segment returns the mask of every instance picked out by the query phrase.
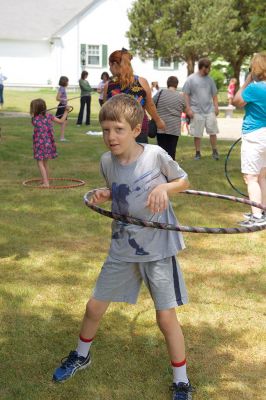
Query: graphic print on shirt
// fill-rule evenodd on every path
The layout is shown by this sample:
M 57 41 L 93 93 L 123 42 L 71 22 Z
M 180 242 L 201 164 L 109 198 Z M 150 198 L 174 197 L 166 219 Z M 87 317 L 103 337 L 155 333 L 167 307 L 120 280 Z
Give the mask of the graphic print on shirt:
M 130 188 L 130 186 L 126 184 L 118 184 L 114 182 L 112 185 L 112 211 L 117 214 L 131 216 L 135 216 L 134 209 L 134 205 L 140 204 L 139 203 L 138 199 L 142 197 L 146 200 L 148 195 L 152 188 L 151 184 L 160 174 L 160 170 L 154 170 L 146 173 L 133 182 Z M 150 254 L 135 240 L 134 235 L 124 228 L 130 224 L 118 221 L 117 224 L 118 229 L 113 232 L 112 237 L 113 240 L 118 240 L 124 238 L 125 234 L 129 235 L 128 236 L 128 243 L 135 251 L 135 255 L 146 255 Z

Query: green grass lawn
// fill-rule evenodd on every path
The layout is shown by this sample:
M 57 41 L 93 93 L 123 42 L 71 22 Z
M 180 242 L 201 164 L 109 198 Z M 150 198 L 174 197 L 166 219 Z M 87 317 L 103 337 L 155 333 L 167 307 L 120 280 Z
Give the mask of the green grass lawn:
M 53 371 L 63 357 L 75 347 L 85 306 L 109 247 L 111 220 L 93 212 L 83 205 L 83 196 L 89 189 L 104 185 L 99 173 L 99 157 L 105 150 L 101 137 L 85 135 L 86 127 L 77 128 L 74 110 L 65 133 L 69 143 L 57 143 L 59 158 L 50 162 L 52 177 L 79 178 L 86 182 L 85 186 L 74 189 L 50 190 L 31 189 L 22 185 L 23 180 L 40 177 L 32 153 L 32 129 L 30 118 L 0 117 L 1 134 L 0 149 L 0 173 L 1 195 L 0 222 L 0 306 L 1 312 L 0 335 L 0 396 L 1 400 L 130 400 L 171 399 L 168 387 L 171 383 L 172 375 L 163 338 L 156 325 L 153 305 L 147 290 L 143 287 L 137 306 L 113 304 L 103 320 L 92 348 L 93 365 L 64 384 L 55 385 L 51 381 Z M 265 281 L 263 277 L 266 256 L 265 231 L 250 234 L 232 235 L 185 234 L 186 249 L 179 256 L 191 302 L 177 311 L 186 339 L 189 377 L 197 390 L 194 400 L 261 400 L 265 397 L 262 385 L 265 374 L 263 363 L 265 344 Z M 220 161 L 211 160 L 208 138 L 202 142 L 203 159 L 198 162 L 193 160 L 194 149 L 192 139 L 184 135 L 178 144 L 177 159 L 190 176 L 191 188 L 235 195 L 224 177 L 224 160 L 231 143 L 227 141 L 219 141 Z M 172 198 L 175 210 L 181 224 L 209 226 L 235 226 L 248 207 L 240 204 L 197 196 L 177 195 Z M 23 98 L 15 93 L 12 102 L 6 92 L 6 104 L 18 101 L 17 110 L 26 112 L 31 99 L 40 96 L 46 99 L 49 108 L 56 104 L 53 94 L 24 93 Z M 245 190 L 239 170 L 239 154 L 237 149 L 232 155 L 231 167 L 235 185 Z M 98 104 L 96 94 L 93 99 L 92 130 L 100 130 L 97 120 Z M 59 126 L 55 134 L 59 139 Z

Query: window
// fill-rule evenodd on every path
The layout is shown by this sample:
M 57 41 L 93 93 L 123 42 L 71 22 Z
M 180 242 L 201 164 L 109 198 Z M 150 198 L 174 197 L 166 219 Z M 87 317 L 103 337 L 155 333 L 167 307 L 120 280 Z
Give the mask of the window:
M 101 64 L 100 47 L 101 46 L 91 45 L 87 45 L 87 65 L 98 66 Z
M 158 63 L 159 68 L 166 69 L 173 69 L 174 67 L 172 60 L 169 58 L 159 58 L 159 63 Z
M 107 45 L 99 45 L 81 44 L 80 49 L 80 56 L 81 66 L 84 67 L 107 67 Z
M 173 61 L 173 59 L 172 58 L 168 58 L 160 57 L 158 58 L 153 60 L 154 64 L 154 69 L 165 70 L 177 70 L 179 66 L 177 61 Z

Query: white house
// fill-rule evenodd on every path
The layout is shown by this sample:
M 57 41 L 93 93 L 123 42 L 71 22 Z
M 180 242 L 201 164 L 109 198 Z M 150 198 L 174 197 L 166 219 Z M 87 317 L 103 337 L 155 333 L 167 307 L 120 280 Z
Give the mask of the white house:
M 2 71 L 8 78 L 5 86 L 57 86 L 60 75 L 68 76 L 70 85 L 76 85 L 82 70 L 86 69 L 89 73 L 89 82 L 94 86 L 98 85 L 102 71 L 109 71 L 108 62 L 108 55 L 115 50 L 129 47 L 126 35 L 130 25 L 127 15 L 127 11 L 135 0 L 44 0 L 1 0 L 0 49 L 0 64 Z M 150 82 L 157 81 L 161 87 L 166 86 L 167 77 L 171 75 L 178 76 L 181 87 L 187 77 L 186 64 L 177 64 L 165 59 L 142 61 L 135 56 L 132 62 L 135 73 L 144 77 Z

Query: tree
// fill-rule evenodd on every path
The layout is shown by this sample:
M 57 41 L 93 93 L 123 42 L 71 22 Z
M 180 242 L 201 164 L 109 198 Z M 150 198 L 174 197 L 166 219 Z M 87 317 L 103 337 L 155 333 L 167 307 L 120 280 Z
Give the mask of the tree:
M 187 0 L 139 0 L 134 3 L 128 15 L 131 25 L 127 34 L 132 51 L 143 59 L 163 57 L 186 61 L 188 74 L 194 73 L 194 63 L 203 56 L 209 56 L 213 58 L 221 56 L 231 64 L 235 78 L 239 79 L 240 69 L 243 62 L 255 52 L 263 49 L 266 41 L 265 26 L 266 4 L 265 0 L 208 0 L 198 0 L 194 2 Z
M 188 74 L 194 73 L 194 68 L 195 62 L 205 53 L 207 49 L 204 42 L 200 38 L 198 34 L 198 27 L 193 25 L 193 14 L 200 9 L 206 9 L 208 2 L 207 0 L 198 0 L 192 8 L 189 0 L 169 0 L 165 1 L 153 0 L 139 0 L 134 3 L 128 14 L 131 25 L 127 35 L 129 39 L 130 47 L 134 54 L 138 54 L 142 59 L 164 57 L 169 58 L 170 56 L 174 60 L 184 60 L 187 64 Z M 197 8 L 197 4 L 201 6 Z
M 265 23 L 266 7 L 266 2 L 263 0 L 255 0 L 251 2 L 248 0 L 215 0 L 213 3 L 213 10 L 216 14 L 215 20 L 215 24 L 212 24 L 204 38 L 211 52 L 217 56 L 221 56 L 229 63 L 232 68 L 234 77 L 236 77 L 239 83 L 239 78 L 241 67 L 245 61 L 249 58 L 256 52 L 263 50 L 266 41 L 265 32 L 265 25 L 261 25 L 264 19 Z

